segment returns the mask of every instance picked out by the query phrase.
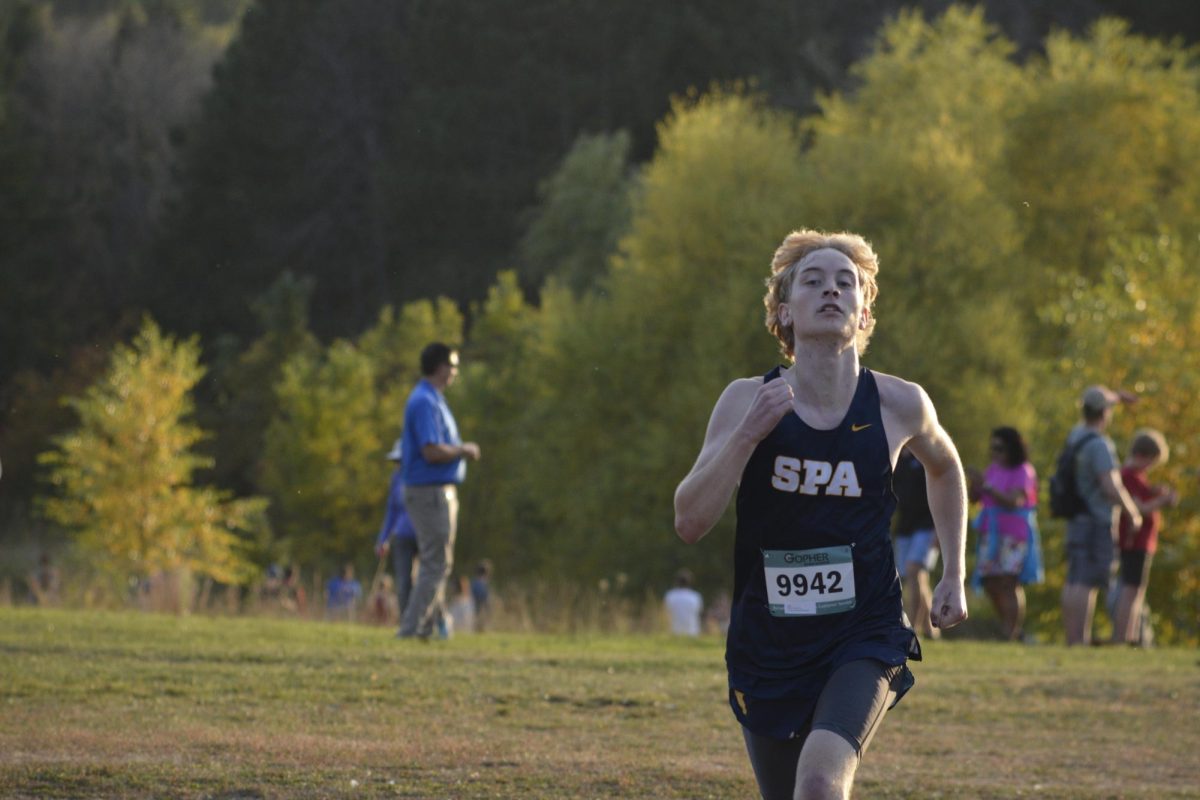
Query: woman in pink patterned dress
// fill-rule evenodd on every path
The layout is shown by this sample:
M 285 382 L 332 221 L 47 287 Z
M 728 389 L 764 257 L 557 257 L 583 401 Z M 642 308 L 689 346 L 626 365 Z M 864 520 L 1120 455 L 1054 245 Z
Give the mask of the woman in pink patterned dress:
M 1009 640 L 1022 640 L 1025 609 L 1024 583 L 1041 582 L 1043 576 L 1036 520 L 1037 476 L 1020 433 L 1012 427 L 999 427 L 992 431 L 990 446 L 991 460 L 978 493 L 983 510 L 974 522 L 979 538 L 976 580 L 981 583 L 999 616 L 1004 637 Z

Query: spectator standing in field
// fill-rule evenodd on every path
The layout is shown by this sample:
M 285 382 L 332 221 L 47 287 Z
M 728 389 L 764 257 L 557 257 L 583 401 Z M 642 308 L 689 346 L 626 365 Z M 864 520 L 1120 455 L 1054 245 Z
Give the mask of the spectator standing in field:
M 889 526 L 896 499 L 891 490 L 892 467 L 905 445 L 925 466 L 930 504 L 944 562 L 943 575 L 932 595 L 931 625 L 953 627 L 967 617 L 964 589 L 965 483 L 959 458 L 926 393 L 918 385 L 861 367 L 859 360 L 872 331 L 878 261 L 869 244 L 857 234 L 798 231 L 787 236 L 774 255 L 765 299 L 767 328 L 776 336 L 790 365 L 772 368 L 764 376 L 734 380 L 716 401 L 699 455 L 675 493 L 676 531 L 685 542 L 695 543 L 718 522 L 735 490 L 737 514 L 731 620 L 726 649 L 730 706 L 741 726 L 749 757 L 763 798 L 848 797 L 861 757 L 887 711 L 914 683 L 906 661 L 921 658 L 916 634 L 905 623 Z
M 392 576 L 385 574 L 381 575 L 367 599 L 367 618 L 370 623 L 379 625 L 394 624 L 398 621 L 398 609 L 394 583 Z
M 391 477 L 384 518 L 375 546 L 376 556 L 382 559 L 391 551 L 395 578 L 395 588 L 399 614 L 403 614 L 411 595 L 413 583 L 413 569 L 418 550 L 416 533 L 405 507 L 403 493 L 401 440 L 397 439 L 386 458 L 395 464 Z
M 930 605 L 931 597 L 930 574 L 936 566 L 938 558 L 936 534 L 927 496 L 925 471 L 919 460 L 906 449 L 901 452 L 893 474 L 893 489 L 898 503 L 893 528 L 896 563 L 902 577 L 905 612 L 918 634 L 931 638 L 938 638 L 941 632 L 930 623 Z
M 476 619 L 474 602 L 470 590 L 469 580 L 463 574 L 453 578 L 450 583 L 453 588 L 453 592 L 448 605 L 448 613 L 450 621 L 448 633 L 469 634 L 476 632 Z
M 55 566 L 47 553 L 40 555 L 37 569 L 29 574 L 27 581 L 31 596 L 35 604 L 45 607 L 54 607 L 59 604 L 61 591 L 61 574 L 57 566 Z
M 327 582 L 326 589 L 326 605 L 327 617 L 334 620 L 354 621 L 358 607 L 362 603 L 363 593 L 361 584 L 355 577 L 354 565 L 348 563 L 343 566 L 339 574 Z
M 474 606 L 475 629 L 478 633 L 486 630 L 490 622 L 492 601 L 491 594 L 491 588 L 492 562 L 488 559 L 483 559 L 476 565 L 474 573 L 470 581 L 470 592 Z
M 260 589 L 259 598 L 260 603 L 268 608 L 274 609 L 279 604 L 283 589 L 282 570 L 278 564 L 273 563 L 268 566 Z
M 989 448 L 992 460 L 984 474 L 978 497 L 983 509 L 974 524 L 979 534 L 976 567 L 976 577 L 982 585 L 999 617 L 1003 637 L 1008 640 L 1022 640 L 1026 607 L 1023 584 L 1041 582 L 1043 575 L 1036 515 L 1037 497 L 1037 475 L 1029 460 L 1026 444 L 1017 429 L 1005 426 L 992 430 Z
M 1130 453 L 1121 470 L 1122 483 L 1142 515 L 1142 525 L 1135 526 L 1127 513 L 1121 513 L 1119 536 L 1120 557 L 1119 572 L 1120 589 L 1117 599 L 1113 633 L 1113 642 L 1137 644 L 1142 642 L 1140 621 L 1152 558 L 1156 550 L 1161 521 L 1161 508 L 1178 503 L 1178 493 L 1167 485 L 1151 486 L 1147 481 L 1147 471 L 1169 460 L 1169 449 L 1163 433 L 1153 429 L 1143 429 L 1136 432 L 1130 446 Z
M 303 616 L 307 614 L 307 594 L 302 581 L 299 566 L 289 565 L 284 569 L 280 597 L 280 607 L 285 610 Z
M 410 394 L 406 404 L 402 437 L 402 480 L 404 484 L 404 502 L 417 536 L 419 564 L 416 584 L 403 615 L 398 637 L 428 639 L 438 619 L 445 616 L 444 599 L 445 583 L 452 569 L 459 506 L 457 488 L 466 476 L 466 461 L 481 458 L 478 444 L 461 440 L 456 422 L 443 393 L 457 378 L 459 366 L 458 352 L 443 343 L 434 342 L 426 346 L 420 356 L 421 378 Z
M 705 615 L 705 625 L 707 630 L 724 636 L 728 633 L 731 609 L 731 600 L 727 590 L 721 589 L 716 594 L 712 602 L 708 604 Z
M 680 570 L 676 575 L 674 587 L 665 593 L 664 606 L 670 621 L 671 632 L 677 635 L 698 636 L 701 632 L 701 616 L 703 609 L 703 599 L 700 593 L 692 587 L 692 576 L 688 570 Z
M 1124 487 L 1119 473 L 1115 445 L 1106 432 L 1111 422 L 1114 406 L 1119 402 L 1133 402 L 1133 395 L 1121 395 L 1103 386 L 1087 387 L 1081 398 L 1082 421 L 1068 433 L 1066 447 L 1076 447 L 1074 475 L 1077 493 L 1083 501 L 1084 508 L 1068 521 L 1066 538 L 1067 576 L 1062 592 L 1062 614 L 1068 645 L 1090 644 L 1094 610 L 1098 590 L 1108 585 L 1114 561 L 1119 510 L 1128 513 L 1135 528 L 1142 526 L 1141 514 Z

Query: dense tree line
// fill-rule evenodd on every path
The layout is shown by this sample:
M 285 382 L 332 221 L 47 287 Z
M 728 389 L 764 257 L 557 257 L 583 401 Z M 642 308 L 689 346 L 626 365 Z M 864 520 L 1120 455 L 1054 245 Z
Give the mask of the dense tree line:
M 285 270 L 316 281 L 311 323 L 320 336 L 355 335 L 371 323 L 383 297 L 395 302 L 445 294 L 463 305 L 480 299 L 499 269 L 517 267 L 529 292 L 537 289 L 546 263 L 518 257 L 539 187 L 581 136 L 627 132 L 632 162 L 648 159 L 671 95 L 722 81 L 751 79 L 775 106 L 809 114 L 818 93 L 850 87 L 848 67 L 871 51 L 879 25 L 905 5 L 940 14 L 947 0 L 761 1 L 737 5 L 711 0 L 687 3 L 419 0 L 405 2 L 246 0 L 15 0 L 0 10 L 0 169 L 4 177 L 0 343 L 6 397 L 15 374 L 27 366 L 48 374 L 76 348 L 131 330 L 143 310 L 183 334 L 252 336 L 250 305 Z M 1197 38 L 1200 24 L 1186 3 L 1083 0 L 1051 4 L 1030 1 L 987 3 L 990 15 L 1017 45 L 1018 54 L 1037 52 L 1052 26 L 1080 32 L 1104 11 L 1126 15 L 1138 32 Z
M 1195 322 L 1188 274 L 1200 196 L 1200 110 L 1194 54 L 1111 21 L 1081 32 L 1105 4 L 1021 4 L 927 18 L 889 3 L 754 3 L 735 14 L 729 4 L 397 2 L 256 2 L 230 38 L 240 3 L 163 3 L 117 3 L 113 14 L 79 17 L 62 4 L 23 2 L 0 12 L 5 47 L 0 65 L 0 168 L 11 181 L 1 222 L 4 500 L 48 493 L 33 480 L 32 457 L 80 420 L 54 402 L 112 378 L 111 346 L 134 335 L 142 310 L 182 337 L 200 333 L 208 376 L 195 386 L 198 459 L 189 473 L 246 497 L 269 499 L 269 533 L 243 531 L 250 561 L 289 557 L 321 567 L 363 555 L 386 489 L 386 453 L 421 344 L 434 337 L 463 343 L 465 371 L 453 402 L 485 453 L 464 490 L 462 557 L 491 556 L 506 575 L 585 581 L 618 576 L 640 590 L 686 563 L 714 588 L 728 570 L 728 520 L 699 548 L 682 548 L 670 534 L 670 492 L 693 458 L 712 402 L 731 378 L 765 371 L 778 358 L 761 324 L 761 283 L 773 246 L 796 225 L 856 229 L 874 240 L 882 256 L 880 326 L 866 363 L 922 382 L 970 461 L 981 464 L 988 429 L 1004 421 L 1027 430 L 1043 473 L 1070 419 L 1073 397 L 1086 380 L 1134 382 L 1148 394 L 1133 424 L 1156 423 L 1178 442 L 1171 478 L 1186 480 L 1192 414 L 1159 349 Z M 1167 522 L 1181 537 L 1163 558 L 1185 603 L 1195 601 L 1200 535 L 1185 513 Z M 1143 8 L 1147 26 L 1188 17 L 1161 3 Z M 95 54 L 84 83 L 66 81 L 76 51 Z M 189 55 L 167 65 L 158 47 Z M 1155 608 L 1179 608 L 1165 588 Z

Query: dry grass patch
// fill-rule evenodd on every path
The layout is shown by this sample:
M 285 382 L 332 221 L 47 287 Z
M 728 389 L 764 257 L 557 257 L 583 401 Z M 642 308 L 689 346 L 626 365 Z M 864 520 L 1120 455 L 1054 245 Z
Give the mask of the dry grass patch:
M 726 706 L 721 642 L 715 639 L 682 640 L 659 636 L 479 636 L 438 643 L 399 642 L 379 628 L 307 622 L 0 609 L 0 783 L 6 797 L 260 797 L 561 798 L 570 797 L 721 798 L 754 796 L 753 782 L 736 724 Z M 958 641 L 927 644 L 916 688 L 887 719 L 861 769 L 857 797 L 1183 798 L 1197 796 L 1200 737 L 1192 716 L 1200 703 L 1200 668 L 1195 651 L 1073 650 Z

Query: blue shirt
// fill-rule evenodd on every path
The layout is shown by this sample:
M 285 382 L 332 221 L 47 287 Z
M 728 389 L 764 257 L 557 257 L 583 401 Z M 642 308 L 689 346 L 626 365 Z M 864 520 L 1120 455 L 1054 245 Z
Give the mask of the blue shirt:
M 416 534 L 406 510 L 403 498 L 403 484 L 401 469 L 393 470 L 384 521 L 376 542 L 376 547 L 380 547 L 391 538 L 415 538 Z
M 410 393 L 405 410 L 402 437 L 402 479 L 404 484 L 416 486 L 460 483 L 464 480 L 466 472 L 465 458 L 458 458 L 447 462 L 434 464 L 426 461 L 422 454 L 422 448 L 429 444 L 462 445 L 455 420 L 442 394 L 427 379 L 421 379 Z
M 358 580 L 336 577 L 327 582 L 327 608 L 332 610 L 353 608 L 362 597 L 362 587 Z

